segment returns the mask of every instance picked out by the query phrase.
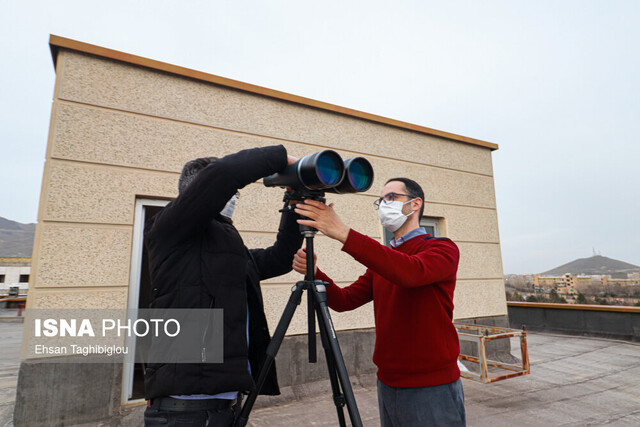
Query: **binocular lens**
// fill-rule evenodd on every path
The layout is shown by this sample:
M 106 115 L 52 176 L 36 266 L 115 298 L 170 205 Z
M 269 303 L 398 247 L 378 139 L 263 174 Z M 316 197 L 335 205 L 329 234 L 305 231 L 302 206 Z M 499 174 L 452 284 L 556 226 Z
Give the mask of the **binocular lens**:
M 341 194 L 367 191 L 372 185 L 374 177 L 373 169 L 369 161 L 362 157 L 356 157 L 344 161 L 345 173 L 346 177 L 340 184 L 326 191 Z
M 339 183 L 343 168 L 342 161 L 334 156 L 322 154 L 317 158 L 316 171 L 318 177 L 325 186 L 333 186 Z
M 288 166 L 281 172 L 264 178 L 263 182 L 265 186 L 273 186 L 290 187 L 294 189 L 321 190 L 338 185 L 343 179 L 345 171 L 343 161 L 339 154 L 332 150 L 324 150 L 303 157 L 296 162 Z
M 365 191 L 371 186 L 373 177 L 373 173 L 371 168 L 369 164 L 361 161 L 365 159 L 361 159 L 355 158 L 351 163 L 348 168 L 348 178 L 351 184 L 356 191 Z

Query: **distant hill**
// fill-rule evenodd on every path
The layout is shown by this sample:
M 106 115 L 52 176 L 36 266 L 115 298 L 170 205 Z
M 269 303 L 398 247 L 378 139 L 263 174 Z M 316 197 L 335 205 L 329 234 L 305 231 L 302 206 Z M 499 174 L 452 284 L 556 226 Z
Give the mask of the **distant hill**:
M 0 257 L 32 257 L 33 243 L 35 231 L 35 224 L 24 224 L 6 219 L 0 216 Z
M 626 273 L 631 273 L 640 272 L 640 266 L 635 265 L 621 261 L 598 255 L 590 257 L 578 259 L 540 274 L 547 275 L 561 275 L 567 273 L 574 275 L 580 274 L 591 275 L 626 275 Z

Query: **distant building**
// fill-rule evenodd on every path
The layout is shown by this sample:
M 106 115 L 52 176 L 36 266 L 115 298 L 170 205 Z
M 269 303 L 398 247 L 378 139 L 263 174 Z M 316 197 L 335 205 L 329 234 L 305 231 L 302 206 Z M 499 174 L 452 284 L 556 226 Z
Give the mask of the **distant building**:
M 619 285 L 626 286 L 630 286 L 640 285 L 640 278 L 626 278 L 628 279 L 613 278 L 608 275 L 602 277 L 602 283 L 604 286 Z
M 0 297 L 10 295 L 26 295 L 29 288 L 29 283 L 31 272 L 31 258 L 11 257 L 0 257 Z
M 578 288 L 588 286 L 592 284 L 592 276 L 582 275 L 572 275 L 568 272 L 560 276 L 542 276 L 538 274 L 534 276 L 534 286 L 537 288 Z
M 576 290 L 572 285 L 566 285 L 564 286 L 560 286 L 556 287 L 557 294 L 561 297 L 566 299 L 568 303 L 569 302 L 573 302 L 577 297 L 578 292 Z
M 560 295 L 560 289 L 583 289 L 588 286 L 595 284 L 600 284 L 604 286 L 619 285 L 625 286 L 634 285 L 640 285 L 640 274 L 637 273 L 629 274 L 627 279 L 623 279 L 615 278 L 610 275 L 573 275 L 568 273 L 558 276 L 543 276 L 539 274 L 534 276 L 534 285 L 536 289 L 544 289 L 555 288 Z

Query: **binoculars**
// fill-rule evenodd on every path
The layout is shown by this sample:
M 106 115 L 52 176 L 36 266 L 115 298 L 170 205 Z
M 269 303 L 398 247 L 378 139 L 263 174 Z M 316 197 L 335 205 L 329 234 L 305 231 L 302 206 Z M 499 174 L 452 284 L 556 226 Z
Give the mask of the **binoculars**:
M 324 150 L 303 157 L 294 163 L 286 167 L 282 172 L 271 175 L 263 179 L 264 185 L 268 187 L 289 187 L 297 191 L 325 191 L 339 194 L 361 192 L 367 191 L 372 185 L 374 177 L 373 169 L 369 161 L 362 157 L 357 157 L 345 160 L 336 152 L 332 150 Z

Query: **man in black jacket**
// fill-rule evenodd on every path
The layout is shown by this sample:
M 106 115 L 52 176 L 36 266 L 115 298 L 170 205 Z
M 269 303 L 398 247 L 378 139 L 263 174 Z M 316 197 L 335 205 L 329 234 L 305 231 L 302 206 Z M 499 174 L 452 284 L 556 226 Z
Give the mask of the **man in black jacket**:
M 176 364 L 150 364 L 145 372 L 145 398 L 149 401 L 145 416 L 145 426 L 170 426 L 179 421 L 191 421 L 195 425 L 230 425 L 233 421 L 233 404 L 239 393 L 253 389 L 270 337 L 267 327 L 259 281 L 290 272 L 294 254 L 301 245 L 302 237 L 293 211 L 283 213 L 275 245 L 268 248 L 248 250 L 230 220 L 237 191 L 258 179 L 280 171 L 296 160 L 281 145 L 245 150 L 219 159 L 211 158 L 196 159 L 186 164 L 179 181 L 179 195 L 145 225 L 145 239 L 148 251 L 152 286 L 152 308 L 222 308 L 224 315 L 224 363 Z M 262 389 L 261 394 L 279 395 L 276 373 L 272 369 Z

